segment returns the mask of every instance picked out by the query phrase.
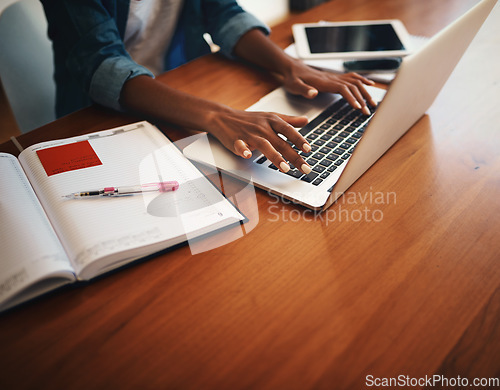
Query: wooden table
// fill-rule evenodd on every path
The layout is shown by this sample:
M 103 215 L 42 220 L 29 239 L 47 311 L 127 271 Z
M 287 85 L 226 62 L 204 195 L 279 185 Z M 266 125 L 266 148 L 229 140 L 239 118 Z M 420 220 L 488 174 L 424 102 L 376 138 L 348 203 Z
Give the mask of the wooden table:
M 411 384 L 436 375 L 448 380 L 500 377 L 500 222 L 500 73 L 500 8 L 496 7 L 429 112 L 331 207 L 327 218 L 315 218 L 302 207 L 282 202 L 258 189 L 257 194 L 258 211 L 250 212 L 250 228 L 242 238 L 214 250 L 192 256 L 187 245 L 84 285 L 59 291 L 0 315 L 0 388 L 105 389 L 145 388 L 164 389 L 372 389 L 376 379 L 396 378 Z M 334 0 L 291 18 L 275 28 L 271 37 L 284 48 L 292 42 L 290 27 L 293 22 L 332 20 L 400 18 L 412 34 L 431 36 L 475 4 L 476 0 Z M 160 77 L 164 82 L 194 94 L 245 109 L 277 85 L 274 79 L 260 70 L 212 54 Z M 23 147 L 44 140 L 90 132 L 139 120 L 94 106 L 71 115 L 18 138 Z M 175 140 L 186 136 L 186 131 L 165 125 L 161 127 Z M 12 142 L 1 145 L 1 151 L 16 152 Z M 490 385 L 470 388 L 497 388 Z

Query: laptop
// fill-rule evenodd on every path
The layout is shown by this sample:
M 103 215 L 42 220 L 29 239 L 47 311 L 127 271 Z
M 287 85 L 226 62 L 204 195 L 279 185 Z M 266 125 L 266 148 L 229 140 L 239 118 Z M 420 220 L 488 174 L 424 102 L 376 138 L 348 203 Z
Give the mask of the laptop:
M 305 115 L 311 119 L 310 123 L 299 131 L 311 144 L 313 151 L 309 154 L 303 154 L 303 158 L 311 165 L 313 172 L 305 176 L 295 168 L 286 173 L 281 172 L 258 151 L 248 160 L 236 156 L 212 136 L 201 137 L 183 149 L 185 156 L 194 161 L 220 170 L 281 197 L 314 210 L 326 210 L 420 118 L 431 105 L 472 40 L 498 0 L 482 0 L 465 14 L 432 38 L 421 48 L 403 59 L 398 72 L 387 92 L 377 88 L 368 87 L 375 101 L 380 101 L 372 116 L 366 116 L 349 107 L 339 94 L 322 94 L 313 100 L 287 94 L 282 88 L 275 89 L 247 110 L 276 112 L 292 115 Z

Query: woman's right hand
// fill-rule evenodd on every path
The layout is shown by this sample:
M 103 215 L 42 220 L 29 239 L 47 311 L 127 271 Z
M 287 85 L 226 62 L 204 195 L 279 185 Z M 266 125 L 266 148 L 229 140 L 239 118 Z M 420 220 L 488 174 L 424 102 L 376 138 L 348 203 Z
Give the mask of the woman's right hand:
M 264 154 L 275 166 L 285 173 L 289 171 L 291 164 L 307 175 L 312 169 L 301 156 L 293 149 L 289 143 L 278 135 L 282 135 L 298 149 L 307 153 L 312 150 L 309 144 L 295 128 L 305 126 L 308 122 L 307 117 L 290 116 L 276 113 L 244 111 L 228 108 L 212 113 L 208 116 L 206 130 L 218 139 L 227 148 L 237 155 L 247 159 L 252 158 L 252 152 L 257 150 Z
M 285 173 L 290 169 L 289 162 L 306 174 L 311 172 L 311 168 L 286 141 L 281 138 L 279 133 L 299 149 L 307 153 L 312 149 L 305 139 L 295 128 L 305 126 L 309 120 L 305 117 L 299 117 L 263 112 L 254 112 L 237 110 L 224 105 L 194 96 L 172 88 L 156 79 L 145 76 L 138 76 L 124 83 L 121 95 L 121 103 L 124 108 L 142 115 L 162 120 L 188 128 L 201 131 L 207 131 L 220 140 L 224 146 L 239 156 L 248 159 L 252 157 L 252 151 L 259 150 L 277 167 Z

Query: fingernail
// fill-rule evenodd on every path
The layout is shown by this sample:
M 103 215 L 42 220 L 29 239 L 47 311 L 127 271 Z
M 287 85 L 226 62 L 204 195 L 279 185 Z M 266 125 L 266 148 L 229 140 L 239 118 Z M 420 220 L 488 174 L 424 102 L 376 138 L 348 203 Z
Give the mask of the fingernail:
M 362 112 L 366 115 L 371 115 L 371 113 L 368 107 L 364 106 L 366 107 L 363 107 Z
M 247 158 L 251 157 L 252 153 L 248 150 L 246 150 L 243 152 L 243 156 L 246 158 Z
M 311 89 L 309 90 L 308 90 L 307 94 L 309 97 L 313 97 L 317 95 L 318 93 L 319 92 L 315 89 Z
M 309 174 L 312 170 L 312 169 L 309 165 L 305 164 L 304 163 L 301 167 L 301 169 L 305 174 Z
M 290 166 L 285 162 L 281 162 L 280 165 L 280 169 L 284 172 L 286 173 L 287 172 L 290 170 Z
M 359 102 L 356 101 L 354 105 L 354 108 L 359 109 L 363 108 L 362 107 Z
M 303 151 L 307 153 L 311 151 L 311 146 L 309 145 L 310 144 L 304 143 L 303 148 L 302 146 Z

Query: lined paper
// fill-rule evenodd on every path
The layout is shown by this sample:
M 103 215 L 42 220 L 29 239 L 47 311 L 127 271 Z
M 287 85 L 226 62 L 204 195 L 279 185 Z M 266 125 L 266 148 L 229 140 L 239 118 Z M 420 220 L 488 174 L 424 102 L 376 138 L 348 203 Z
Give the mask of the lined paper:
M 53 278 L 55 282 L 45 289 L 54 288 L 54 284 L 58 285 L 75 279 L 70 262 L 40 203 L 39 202 L 18 161 L 14 156 L 4 153 L 0 153 L 0 268 L 0 301 L 7 300 L 27 287 L 31 286 L 44 278 Z M 38 289 L 34 295 L 41 293 Z

